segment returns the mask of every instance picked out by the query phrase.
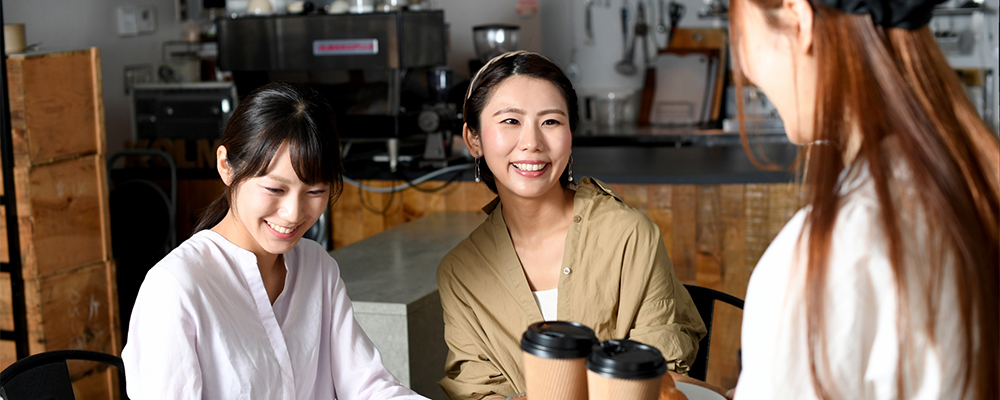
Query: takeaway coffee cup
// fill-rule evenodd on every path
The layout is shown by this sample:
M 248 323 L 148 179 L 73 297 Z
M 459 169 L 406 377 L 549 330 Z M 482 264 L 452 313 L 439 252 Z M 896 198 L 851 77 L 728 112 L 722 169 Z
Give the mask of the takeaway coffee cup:
M 520 347 L 523 351 L 526 386 L 526 394 L 532 400 L 587 400 L 587 381 L 586 358 L 597 341 L 594 331 L 579 323 L 563 321 L 548 321 L 531 324 L 522 337 Z
M 666 363 L 660 352 L 653 347 L 629 340 L 609 340 L 593 346 L 586 364 L 587 369 L 588 393 L 590 399 L 611 400 L 658 400 L 662 376 L 667 370 Z

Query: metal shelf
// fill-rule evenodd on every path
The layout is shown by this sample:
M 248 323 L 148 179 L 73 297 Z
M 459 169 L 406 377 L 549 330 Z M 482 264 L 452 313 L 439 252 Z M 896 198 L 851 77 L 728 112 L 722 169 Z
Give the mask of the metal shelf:
M 10 340 L 15 342 L 17 360 L 29 356 L 28 335 L 24 286 L 21 260 L 17 212 L 16 207 L 15 183 L 13 171 L 14 163 L 7 79 L 6 56 L 4 56 L 4 62 L 0 63 L 0 158 L 2 158 L 2 170 L 4 195 L 0 197 L 0 202 L 6 213 L 5 218 L 8 255 L 8 263 L 3 263 L 3 272 L 9 273 L 11 285 L 11 301 L 14 326 L 12 331 L 0 330 L 0 340 Z M 0 40 L 0 54 L 4 54 L 4 43 Z M 0 21 L 3 21 L 3 12 L 0 8 Z M 5 35 L 0 32 L 0 39 Z

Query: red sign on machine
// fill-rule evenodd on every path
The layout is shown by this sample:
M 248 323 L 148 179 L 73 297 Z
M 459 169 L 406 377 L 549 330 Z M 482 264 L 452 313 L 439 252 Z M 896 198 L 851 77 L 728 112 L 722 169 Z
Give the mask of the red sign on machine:
M 371 55 L 378 54 L 378 39 L 347 39 L 345 40 L 319 40 L 313 41 L 313 56 L 319 56 L 361 55 Z

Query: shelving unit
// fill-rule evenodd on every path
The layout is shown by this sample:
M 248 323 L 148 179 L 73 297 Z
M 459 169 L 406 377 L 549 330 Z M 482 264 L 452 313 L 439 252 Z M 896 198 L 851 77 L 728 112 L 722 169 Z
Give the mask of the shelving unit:
M 9 287 L 11 319 L 0 321 L 0 340 L 13 343 L 17 360 L 29 356 L 27 317 L 24 294 L 24 282 L 22 272 L 15 186 L 11 118 L 8 94 L 6 56 L 0 66 L 0 120 L 0 162 L 2 169 L 3 192 L 0 199 L 6 229 L 1 233 L 7 248 L 6 259 L 0 259 L 0 294 Z M 0 345 L 0 353 L 9 354 L 9 345 Z M 0 40 L 0 54 L 5 54 L 4 42 Z M 2 21 L 2 10 L 0 10 L 0 21 Z M 6 295 L 0 295 L 2 299 L 6 299 Z M 1 40 L 4 34 L 0 33 Z

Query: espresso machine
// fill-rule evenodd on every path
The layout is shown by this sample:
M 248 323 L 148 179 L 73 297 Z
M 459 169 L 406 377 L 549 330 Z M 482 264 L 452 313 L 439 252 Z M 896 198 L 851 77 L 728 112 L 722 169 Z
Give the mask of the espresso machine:
M 443 11 L 398 11 L 351 14 L 270 15 L 251 15 L 217 20 L 218 62 L 220 70 L 231 71 L 239 94 L 244 95 L 268 82 L 279 81 L 302 83 L 312 86 L 326 98 L 335 111 L 339 135 L 346 143 L 369 142 L 385 142 L 388 156 L 382 155 L 377 159 L 388 161 L 391 170 L 395 172 L 399 162 L 414 157 L 400 154 L 400 141 L 418 135 L 441 133 L 453 130 L 454 122 L 461 119 L 452 106 L 450 111 L 442 99 L 441 91 L 449 89 L 450 81 L 434 78 L 447 73 L 437 73 L 446 62 L 446 32 Z M 439 156 L 443 160 L 448 155 L 445 147 Z M 421 116 L 430 112 L 434 116 Z

